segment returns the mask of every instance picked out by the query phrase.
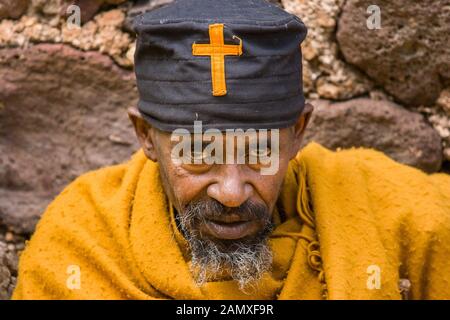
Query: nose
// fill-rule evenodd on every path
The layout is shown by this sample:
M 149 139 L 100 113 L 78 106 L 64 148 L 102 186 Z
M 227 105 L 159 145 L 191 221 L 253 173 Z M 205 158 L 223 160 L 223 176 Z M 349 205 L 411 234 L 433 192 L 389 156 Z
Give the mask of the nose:
M 224 165 L 226 164 L 220 166 L 220 171 L 217 175 L 216 181 L 207 187 L 207 196 L 215 199 L 225 206 L 230 207 L 238 207 L 251 197 L 253 193 L 253 187 L 245 180 L 247 180 L 241 171 L 238 165 Z

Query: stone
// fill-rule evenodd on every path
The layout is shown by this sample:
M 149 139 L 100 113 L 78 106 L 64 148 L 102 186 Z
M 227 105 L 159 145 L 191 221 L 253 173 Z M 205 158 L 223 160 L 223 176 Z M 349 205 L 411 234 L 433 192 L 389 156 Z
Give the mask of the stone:
M 10 242 L 14 239 L 14 237 L 12 233 L 11 232 L 7 232 L 5 235 L 5 241 Z
M 7 268 L 0 263 L 0 300 L 4 300 L 9 299 L 10 294 L 9 294 L 8 290 L 11 280 L 11 275 L 8 268 Z
M 127 1 L 128 0 L 104 0 L 104 3 L 114 5 L 118 5 Z
M 65 14 L 66 4 L 65 6 L 64 0 L 31 0 L 30 9 L 28 14 L 39 18 L 40 19 L 44 20 L 49 23 L 55 24 L 59 20 L 60 16 Z
M 445 158 L 449 163 L 450 161 L 450 146 L 449 148 L 445 148 L 443 153 Z
M 120 65 L 124 67 L 131 67 L 134 61 L 128 61 L 126 54 L 130 46 L 134 41 L 128 33 L 121 31 L 122 26 L 125 19 L 125 13 L 120 9 L 115 9 L 103 12 L 95 16 L 93 20 L 86 23 L 80 28 L 69 28 L 63 23 L 61 33 L 62 42 L 71 44 L 83 50 L 97 50 L 110 56 Z
M 128 159 L 138 147 L 133 128 L 126 114 L 126 108 L 137 103 L 138 95 L 135 86 L 134 73 L 117 67 L 109 57 L 97 52 L 83 52 L 61 44 L 40 44 L 26 49 L 0 49 L 0 101 L 3 106 L 0 110 L 0 198 L 9 200 L 0 202 L 0 224 L 6 225 L 11 231 L 21 234 L 31 234 L 37 221 L 47 205 L 67 184 L 84 172 L 104 166 L 116 164 Z
M 340 148 L 361 147 L 373 148 L 385 153 L 390 157 L 402 163 L 416 167 L 427 172 L 436 172 L 441 168 L 442 160 L 442 152 L 441 139 L 438 133 L 429 125 L 421 114 L 410 111 L 390 101 L 374 100 L 367 98 L 358 98 L 343 102 L 334 103 L 324 100 L 316 100 L 311 102 L 315 108 L 311 121 L 306 131 L 304 144 L 314 141 L 334 150 Z
M 410 107 L 434 104 L 440 93 L 444 84 L 450 77 L 450 7 L 447 0 L 433 0 L 415 1 L 400 0 L 396 1 L 382 0 L 376 2 L 381 11 L 381 29 L 370 29 L 366 25 L 366 20 L 369 16 L 366 12 L 368 6 L 374 3 L 370 0 L 355 0 L 346 2 L 338 23 L 337 39 L 343 55 L 347 61 L 361 69 L 372 79 L 381 86 L 398 101 Z
M 371 89 L 372 83 L 359 71 L 355 68 L 347 64 L 341 59 L 335 36 L 336 24 L 344 2 L 343 0 L 282 0 L 281 2 L 285 10 L 300 17 L 308 29 L 308 34 L 305 40 L 302 44 L 303 62 L 303 74 L 304 90 L 307 96 L 311 98 L 317 95 L 322 98 L 327 99 L 338 99 L 336 100 L 348 99 L 365 94 Z
M 0 300 L 5 300 L 10 298 L 12 294 L 14 288 L 16 284 L 17 273 L 18 269 L 18 256 L 16 251 L 14 249 L 13 251 L 9 250 L 7 245 L 0 240 Z
M 16 19 L 23 15 L 26 11 L 29 5 L 29 0 L 0 0 L 0 19 Z
M 444 110 L 450 118 L 450 87 L 445 89 L 440 93 L 440 95 L 438 99 L 437 98 L 436 104 Z
M 59 27 L 68 17 L 74 13 L 74 11 L 68 11 L 68 6 L 75 5 L 80 8 L 80 22 L 85 23 L 90 20 L 100 9 L 105 0 L 31 0 L 32 2 L 28 15 L 34 17 L 38 18 L 39 22 L 54 27 Z
M 84 23 L 90 20 L 99 12 L 100 8 L 104 5 L 118 5 L 127 1 L 125 0 L 32 0 L 32 6 L 31 6 L 33 15 L 37 15 L 43 18 L 48 21 L 57 19 L 62 16 L 63 17 L 67 17 L 67 10 L 68 6 L 73 5 L 77 5 L 80 9 L 81 17 L 81 22 Z
M 96 21 L 98 25 L 100 28 L 105 27 L 120 27 L 123 23 L 125 19 L 125 15 L 123 11 L 119 9 L 115 9 L 113 10 L 107 11 L 101 14 L 97 17 L 96 16 Z
M 442 137 L 443 153 L 445 159 L 450 162 L 450 118 L 444 109 L 438 105 L 430 107 L 422 107 L 418 109 L 425 115 L 427 119 L 439 134 Z
M 67 6 L 67 7 L 71 5 L 75 5 L 79 6 L 80 10 L 80 17 L 81 23 L 84 23 L 92 19 L 94 16 L 99 10 L 103 3 L 103 1 L 101 0 L 76 0 L 74 1 L 68 1 Z
M 91 20 L 79 27 L 70 27 L 65 23 L 61 22 L 59 16 L 56 17 L 57 24 L 52 23 L 54 16 L 49 16 L 49 21 L 43 18 L 37 13 L 22 16 L 19 20 L 14 21 L 10 20 L 4 20 L 0 21 L 0 47 L 20 47 L 25 48 L 36 43 L 64 43 L 85 51 L 95 50 L 108 55 L 113 58 L 118 65 L 131 69 L 133 65 L 133 61 L 128 53 L 135 42 L 131 34 L 122 30 L 125 18 L 125 14 L 123 9 L 112 9 L 98 14 Z

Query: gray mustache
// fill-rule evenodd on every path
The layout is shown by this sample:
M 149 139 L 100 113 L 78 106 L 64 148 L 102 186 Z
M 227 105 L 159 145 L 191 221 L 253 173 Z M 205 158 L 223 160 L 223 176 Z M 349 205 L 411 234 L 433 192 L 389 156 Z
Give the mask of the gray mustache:
M 197 220 L 220 219 L 227 215 L 238 215 L 243 220 L 266 220 L 270 219 L 270 215 L 266 206 L 265 205 L 248 200 L 238 207 L 229 207 L 225 206 L 215 199 L 209 198 L 207 199 L 202 199 L 191 202 L 185 208 L 184 212 L 192 218 Z

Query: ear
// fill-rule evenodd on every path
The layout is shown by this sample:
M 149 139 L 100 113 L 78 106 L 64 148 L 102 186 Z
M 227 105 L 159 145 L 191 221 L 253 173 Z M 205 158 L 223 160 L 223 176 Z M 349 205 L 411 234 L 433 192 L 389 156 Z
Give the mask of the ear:
M 136 107 L 131 107 L 127 110 L 129 118 L 133 124 L 135 131 L 136 135 L 143 150 L 146 156 L 150 159 L 155 162 L 157 161 L 157 155 L 155 146 L 154 139 L 153 131 L 151 126 L 142 116 Z
M 311 117 L 314 108 L 311 104 L 307 103 L 304 109 L 298 119 L 296 123 L 293 127 L 293 147 L 292 149 L 293 153 L 291 158 L 295 157 L 301 147 L 301 143 L 303 139 L 304 133 L 307 126 Z

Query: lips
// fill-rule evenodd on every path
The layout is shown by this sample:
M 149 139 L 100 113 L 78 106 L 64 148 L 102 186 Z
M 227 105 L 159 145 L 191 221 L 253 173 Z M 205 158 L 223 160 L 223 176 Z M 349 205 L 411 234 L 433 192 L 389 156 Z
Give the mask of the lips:
M 224 215 L 221 215 L 217 217 L 211 218 L 207 218 L 208 221 L 212 221 L 214 222 L 228 224 L 226 223 L 245 222 L 246 222 L 252 219 L 241 216 L 237 214 L 228 214 Z
M 222 218 L 219 220 L 207 220 L 204 226 L 204 232 L 216 238 L 226 240 L 234 240 L 243 238 L 251 235 L 255 233 L 259 230 L 260 224 L 258 220 L 245 220 L 239 219 L 239 217 L 228 216 Z

